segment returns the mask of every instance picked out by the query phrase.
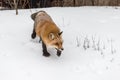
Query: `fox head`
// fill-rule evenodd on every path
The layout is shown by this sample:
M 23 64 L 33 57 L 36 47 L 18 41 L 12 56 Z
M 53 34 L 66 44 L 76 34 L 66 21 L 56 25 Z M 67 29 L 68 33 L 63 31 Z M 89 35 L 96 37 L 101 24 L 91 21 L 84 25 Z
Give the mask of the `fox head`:
M 49 46 L 54 48 L 59 51 L 65 50 L 64 49 L 62 44 L 63 44 L 62 36 L 61 36 L 63 32 L 59 32 L 59 33 L 54 34 L 56 33 L 50 33 L 48 37 L 50 41 L 50 42 Z

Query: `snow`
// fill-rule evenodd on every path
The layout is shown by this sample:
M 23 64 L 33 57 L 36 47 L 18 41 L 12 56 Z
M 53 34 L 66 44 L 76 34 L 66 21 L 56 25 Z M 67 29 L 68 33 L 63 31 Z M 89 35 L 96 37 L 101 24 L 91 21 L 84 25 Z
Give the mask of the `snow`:
M 66 8 L 60 8 L 54 7 L 52 8 L 35 9 L 27 10 L 19 10 L 19 15 L 16 16 L 14 10 L 6 10 L 0 11 L 0 80 L 120 80 L 120 46 L 119 30 L 120 20 L 120 8 L 118 7 L 117 9 L 113 7 L 78 7 L 74 8 L 70 7 Z M 64 50 L 62 53 L 61 57 L 57 57 L 54 51 L 50 49 L 51 55 L 52 56 L 45 58 L 47 57 L 42 56 L 42 44 L 40 43 L 38 37 L 34 40 L 31 39 L 31 35 L 33 27 L 33 22 L 31 18 L 30 17 L 31 14 L 40 10 L 45 10 L 53 19 L 63 32 L 64 45 Z

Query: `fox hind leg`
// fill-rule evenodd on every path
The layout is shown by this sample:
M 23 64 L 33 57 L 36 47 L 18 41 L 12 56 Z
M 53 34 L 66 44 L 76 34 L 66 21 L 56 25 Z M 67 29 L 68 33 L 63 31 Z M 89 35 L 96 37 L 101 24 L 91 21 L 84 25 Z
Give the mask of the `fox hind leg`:
M 41 36 L 39 42 L 40 43 L 42 41 Z
M 35 28 L 34 27 L 33 32 L 31 35 L 31 37 L 33 40 L 36 36 Z

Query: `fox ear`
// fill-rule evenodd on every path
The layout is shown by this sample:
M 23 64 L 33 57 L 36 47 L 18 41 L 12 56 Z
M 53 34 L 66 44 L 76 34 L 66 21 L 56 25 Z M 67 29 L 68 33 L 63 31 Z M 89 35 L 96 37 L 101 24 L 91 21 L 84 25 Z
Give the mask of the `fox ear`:
M 55 36 L 53 35 L 55 34 L 51 33 L 49 35 L 49 39 L 52 40 L 53 40 Z
M 58 34 L 59 36 L 64 32 L 62 31 L 59 33 Z

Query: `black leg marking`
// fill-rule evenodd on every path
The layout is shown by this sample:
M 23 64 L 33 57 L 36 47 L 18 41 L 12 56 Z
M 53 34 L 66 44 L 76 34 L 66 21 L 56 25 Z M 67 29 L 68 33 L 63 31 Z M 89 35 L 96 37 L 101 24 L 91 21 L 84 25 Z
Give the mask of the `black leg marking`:
M 33 34 L 32 32 L 31 37 L 33 40 L 36 36 L 36 33 L 34 28 L 33 30 Z
M 40 43 L 42 41 L 41 36 L 39 42 Z
M 60 57 L 61 55 L 61 51 L 57 50 L 57 56 Z
M 51 55 L 47 52 L 47 50 L 46 46 L 43 41 L 42 42 L 43 52 L 43 56 L 48 57 Z

